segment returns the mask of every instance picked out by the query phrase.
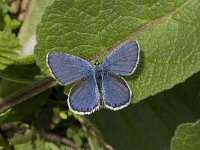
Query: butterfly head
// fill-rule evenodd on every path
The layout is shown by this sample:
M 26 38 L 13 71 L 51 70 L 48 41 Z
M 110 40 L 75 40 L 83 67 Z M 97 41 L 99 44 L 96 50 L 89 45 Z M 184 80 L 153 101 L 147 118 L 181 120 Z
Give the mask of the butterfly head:
M 100 64 L 99 61 L 96 61 L 94 65 L 96 66 Z

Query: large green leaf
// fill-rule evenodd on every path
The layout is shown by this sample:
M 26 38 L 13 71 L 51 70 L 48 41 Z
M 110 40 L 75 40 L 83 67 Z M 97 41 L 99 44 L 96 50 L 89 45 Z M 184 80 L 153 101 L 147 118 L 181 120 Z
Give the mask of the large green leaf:
M 113 49 L 109 46 L 115 46 L 127 40 L 138 40 L 141 50 L 140 62 L 137 70 L 133 76 L 126 78 L 134 94 L 133 102 L 136 102 L 150 95 L 153 95 L 165 89 L 170 88 L 176 84 L 183 81 L 194 73 L 200 70 L 200 50 L 199 46 L 200 40 L 200 0 L 180 0 L 176 1 L 156 0 L 147 1 L 145 0 L 107 0 L 56 0 L 51 6 L 47 8 L 37 29 L 37 40 L 38 44 L 35 51 L 37 63 L 44 73 L 49 74 L 46 64 L 46 54 L 49 52 L 64 52 L 78 56 L 91 61 L 101 60 Z
M 3 70 L 4 69 L 9 65 L 14 63 L 18 57 L 18 53 L 20 49 L 20 47 L 19 42 L 15 35 L 10 32 L 0 31 L 0 70 Z
M 171 144 L 171 150 L 196 150 L 200 149 L 200 120 L 196 121 L 198 122 L 192 123 L 186 123 L 179 126 L 178 127 L 176 130 L 175 136 L 173 138 Z
M 89 116 L 89 119 L 93 125 L 97 128 L 99 132 L 107 142 L 113 146 L 117 150 L 167 150 L 170 146 L 170 141 L 173 135 L 175 130 L 178 125 L 185 122 L 196 121 L 200 116 L 200 95 L 199 97 L 200 89 L 200 73 L 195 75 L 188 80 L 186 82 L 176 86 L 172 89 L 161 93 L 147 99 L 136 104 L 133 104 L 124 109 L 120 111 L 115 112 L 106 110 L 101 110 Z

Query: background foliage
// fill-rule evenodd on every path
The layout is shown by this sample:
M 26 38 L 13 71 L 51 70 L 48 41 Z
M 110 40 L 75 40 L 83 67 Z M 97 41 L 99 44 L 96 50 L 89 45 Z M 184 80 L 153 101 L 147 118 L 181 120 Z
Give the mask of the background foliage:
M 75 115 L 69 111 L 66 103 L 68 87 L 56 86 L 50 88 L 44 92 L 39 92 L 34 96 L 29 96 L 28 100 L 15 106 L 0 114 L 0 148 L 15 149 L 59 149 L 65 149 L 71 147 L 75 149 L 85 148 L 94 150 L 99 149 L 113 149 L 122 150 L 126 149 L 153 150 L 179 149 L 192 150 L 200 149 L 199 140 L 199 133 L 200 101 L 200 73 L 200 30 L 200 0 L 152 0 L 148 1 L 140 0 L 112 0 L 108 1 L 102 0 L 53 0 L 49 1 L 41 0 L 32 0 L 28 7 L 25 20 L 18 19 L 25 3 L 21 3 L 16 12 L 17 5 L 15 1 L 3 0 L 0 4 L 0 101 L 0 111 L 11 94 L 20 95 L 18 91 L 25 91 L 31 89 L 36 82 L 39 86 L 49 75 L 45 60 L 47 53 L 53 51 L 69 53 L 83 58 L 93 63 L 97 60 L 101 61 L 118 45 L 128 40 L 136 40 L 140 43 L 141 52 L 139 65 L 134 75 L 126 78 L 134 94 L 131 105 L 124 109 L 116 112 L 105 110 L 101 110 L 89 116 L 84 117 Z M 35 49 L 36 39 L 37 44 Z

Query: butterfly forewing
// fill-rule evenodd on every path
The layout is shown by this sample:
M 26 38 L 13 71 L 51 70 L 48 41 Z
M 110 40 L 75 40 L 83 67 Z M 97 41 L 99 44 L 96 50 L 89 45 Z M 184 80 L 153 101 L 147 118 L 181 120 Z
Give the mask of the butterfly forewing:
M 137 66 L 139 59 L 139 47 L 136 41 L 131 41 L 124 44 L 123 44 L 117 48 L 104 60 L 102 65 L 104 70 L 117 75 L 128 75 L 132 74 Z
M 71 110 L 77 114 L 89 114 L 93 112 L 94 111 L 99 108 L 99 93 L 98 88 L 95 77 L 91 76 L 91 77 L 84 78 L 77 83 L 73 86 L 69 95 L 68 102 L 68 104 Z
M 94 71 L 94 67 L 88 62 L 82 59 L 68 54 L 62 53 L 56 53 L 51 52 L 53 53 L 48 53 L 47 58 L 47 64 L 49 68 L 51 71 L 53 77 L 61 84 L 68 84 L 81 79 L 88 76 L 92 76 Z
M 107 74 L 105 74 L 102 78 L 102 87 L 103 99 L 105 107 L 106 107 L 113 110 L 117 110 L 122 108 L 126 106 L 130 103 L 131 95 L 131 91 L 130 91 L 128 86 L 126 82 L 120 77 L 116 75 L 109 73 Z

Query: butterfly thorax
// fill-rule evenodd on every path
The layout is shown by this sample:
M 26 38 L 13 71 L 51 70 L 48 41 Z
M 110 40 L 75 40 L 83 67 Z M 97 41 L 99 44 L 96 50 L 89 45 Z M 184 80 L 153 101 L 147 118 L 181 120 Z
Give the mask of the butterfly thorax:
M 102 77 L 103 69 L 101 64 L 96 63 L 95 66 L 95 76 L 98 88 L 98 89 L 100 95 L 100 97 L 102 97 Z M 103 107 L 103 102 L 101 98 L 100 100 L 100 102 Z
M 101 82 L 102 78 L 102 65 L 100 64 L 95 64 L 95 75 L 97 82 Z

